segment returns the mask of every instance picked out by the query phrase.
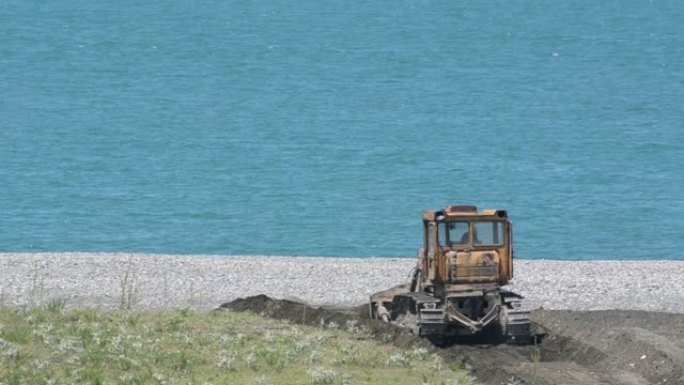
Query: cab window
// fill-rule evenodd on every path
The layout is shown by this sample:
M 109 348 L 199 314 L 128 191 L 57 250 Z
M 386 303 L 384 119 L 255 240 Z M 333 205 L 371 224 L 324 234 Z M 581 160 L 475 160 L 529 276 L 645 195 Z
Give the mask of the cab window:
M 504 244 L 504 235 L 503 222 L 497 221 L 478 221 L 473 223 L 474 231 L 476 238 L 476 244 L 481 245 L 488 245 L 495 246 Z
M 456 245 L 465 245 L 469 243 L 469 234 L 468 230 L 469 226 L 467 221 L 455 221 L 451 222 L 439 223 L 439 240 L 441 245 L 451 246 Z

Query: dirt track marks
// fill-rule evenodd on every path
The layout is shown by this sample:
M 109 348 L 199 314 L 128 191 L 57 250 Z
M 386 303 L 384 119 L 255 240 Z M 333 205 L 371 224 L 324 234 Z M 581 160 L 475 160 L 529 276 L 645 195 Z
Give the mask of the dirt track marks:
M 266 316 L 311 325 L 333 322 L 341 326 L 350 320 L 362 322 L 369 328 L 376 339 L 402 347 L 423 346 L 453 362 L 458 362 L 469 369 L 475 377 L 484 384 L 497 385 L 634 385 L 667 384 L 684 385 L 684 315 L 621 310 L 585 312 L 563 311 L 535 311 L 531 317 L 537 325 L 537 331 L 546 335 L 538 344 L 527 346 L 512 346 L 500 344 L 480 345 L 454 345 L 444 348 L 433 347 L 429 342 L 391 325 L 367 319 L 367 306 L 352 308 L 319 308 L 288 300 L 275 300 L 262 295 L 226 303 L 220 307 L 241 311 L 249 311 Z
M 548 331 L 549 337 L 542 345 L 543 357 L 554 351 L 547 348 L 553 340 L 559 338 L 572 341 L 570 345 L 559 350 L 558 358 L 574 360 L 602 375 L 607 384 L 684 384 L 684 315 L 653 312 L 611 310 L 609 311 L 577 312 L 567 311 L 536 311 L 533 318 Z M 578 349 L 579 345 L 590 347 L 595 351 L 601 352 L 601 355 L 589 354 Z

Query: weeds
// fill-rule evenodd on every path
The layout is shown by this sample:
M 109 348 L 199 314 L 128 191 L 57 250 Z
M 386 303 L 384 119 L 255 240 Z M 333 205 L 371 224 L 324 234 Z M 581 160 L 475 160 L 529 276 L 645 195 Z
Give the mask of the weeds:
M 55 301 L 41 309 L 0 309 L 0 384 L 67 384 L 72 383 L 95 384 L 211 384 L 234 383 L 264 385 L 281 383 L 345 385 L 359 383 L 374 385 L 387 384 L 467 384 L 464 374 L 440 363 L 435 369 L 436 357 L 422 349 L 401 350 L 372 340 L 357 324 L 349 323 L 341 327 L 326 323 L 320 328 L 289 324 L 244 313 L 230 312 L 201 313 L 187 309 L 168 311 L 136 311 L 68 310 L 64 308 L 64 301 Z M 122 288 L 133 282 L 124 276 Z
M 540 347 L 539 347 L 536 339 L 534 339 L 534 344 L 533 349 L 530 355 L 531 362 L 536 363 L 542 362 L 541 361 L 541 351 Z
M 35 307 L 41 302 L 42 302 L 44 290 L 44 280 L 42 274 L 40 273 L 38 263 L 34 260 L 32 263 L 33 268 L 33 272 L 29 297 L 31 306 Z
M 62 297 L 56 297 L 58 298 L 53 298 L 50 300 L 48 302 L 45 306 L 46 310 L 53 313 L 60 313 L 64 310 L 66 305 L 67 299 Z
M 409 367 L 411 366 L 411 362 L 410 355 L 405 352 L 401 351 L 393 354 L 388 358 L 387 364 L 390 366 L 396 366 Z
M 139 293 L 139 283 L 136 264 L 135 265 L 131 256 L 127 261 L 125 270 L 120 280 L 120 309 L 132 309 L 138 301 Z
M 195 290 L 194 284 L 191 280 L 190 284 L 189 293 L 189 305 L 192 307 L 196 307 L 200 308 L 204 306 L 204 290 L 200 289 Z
M 0 309 L 4 308 L 7 296 L 6 290 L 6 286 L 3 282 L 3 284 L 0 288 Z
M 534 342 L 534 346 L 530 358 L 532 363 L 533 379 L 533 383 L 536 383 L 536 379 L 537 375 L 538 365 L 541 361 L 541 350 L 537 343 L 537 339 L 535 337 Z
M 322 385 L 335 384 L 337 379 L 337 373 L 331 370 L 327 370 L 322 368 L 315 369 L 310 369 L 309 372 L 311 383 L 313 385 Z
M 3 329 L 0 333 L 0 337 L 5 341 L 16 344 L 25 344 L 29 342 L 31 334 L 31 331 L 28 325 L 17 324 L 19 325 L 13 325 L 6 329 Z

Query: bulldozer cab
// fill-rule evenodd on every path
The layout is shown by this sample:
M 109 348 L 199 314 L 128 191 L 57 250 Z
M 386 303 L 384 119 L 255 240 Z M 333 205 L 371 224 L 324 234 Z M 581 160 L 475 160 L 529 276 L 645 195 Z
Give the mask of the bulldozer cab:
M 480 211 L 474 206 L 462 206 L 449 206 L 437 211 L 427 211 L 423 212 L 424 232 L 424 246 L 421 250 L 422 269 L 425 273 L 424 278 L 432 282 L 451 284 L 485 282 L 496 282 L 504 285 L 512 276 L 512 227 L 506 211 L 490 209 Z

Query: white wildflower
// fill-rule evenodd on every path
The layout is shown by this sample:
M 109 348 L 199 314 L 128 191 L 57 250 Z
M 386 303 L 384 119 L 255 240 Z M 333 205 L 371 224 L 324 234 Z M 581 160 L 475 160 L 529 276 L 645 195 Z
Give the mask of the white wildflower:
M 337 377 L 337 373 L 333 371 L 321 368 L 316 369 L 310 369 L 309 373 L 311 380 L 311 385 L 318 385 L 335 384 Z
M 399 353 L 395 353 L 390 356 L 387 363 L 389 365 L 408 367 L 410 366 L 410 359 L 406 353 L 400 352 Z
M 217 367 L 221 369 L 231 371 L 235 369 L 234 366 L 235 358 L 233 354 L 228 352 L 225 350 L 221 350 L 218 355 L 216 362 Z
M 347 331 L 353 334 L 357 334 L 361 332 L 360 328 L 358 326 L 358 321 L 356 320 L 348 320 L 346 323 L 346 327 Z
M 411 351 L 410 355 L 414 358 L 421 360 L 423 360 L 428 354 L 429 353 L 427 349 L 420 347 L 422 348 L 415 348 Z

